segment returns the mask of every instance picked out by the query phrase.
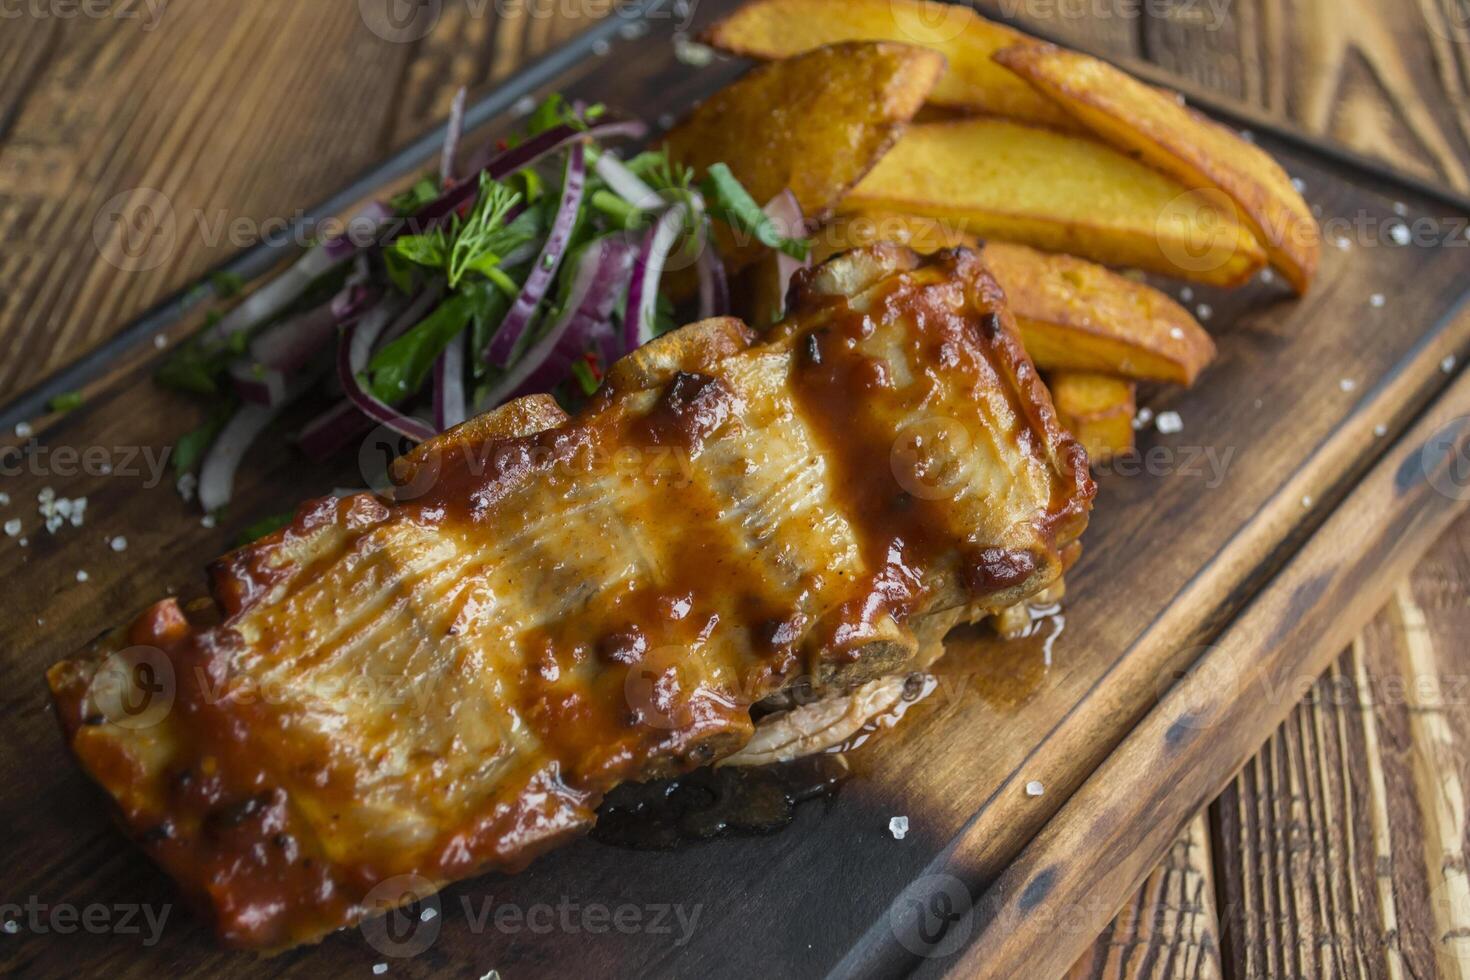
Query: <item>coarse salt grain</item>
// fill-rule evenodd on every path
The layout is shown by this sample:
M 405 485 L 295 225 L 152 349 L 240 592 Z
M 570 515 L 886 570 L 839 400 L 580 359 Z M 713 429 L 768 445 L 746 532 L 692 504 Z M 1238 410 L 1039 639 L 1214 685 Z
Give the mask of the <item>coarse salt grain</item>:
M 1174 434 L 1182 431 L 1183 427 L 1182 419 L 1178 412 L 1171 411 L 1159 413 L 1155 424 L 1158 431 L 1164 434 Z
M 0 506 L 6 506 L 10 504 L 11 500 L 8 494 L 0 491 Z
M 18 536 L 21 532 L 23 526 L 20 519 L 10 519 L 4 523 L 4 530 L 7 536 L 14 537 Z
M 1034 780 L 1027 783 L 1025 789 L 1028 796 L 1035 797 L 1041 797 L 1044 793 L 1044 787 L 1041 781 Z
M 595 41 L 592 47 L 592 51 L 594 55 L 600 57 L 605 56 L 611 51 L 611 44 L 605 39 L 600 39 Z
M 1212 318 L 1213 314 L 1213 308 L 1208 304 L 1202 303 L 1197 306 L 1196 313 L 1199 320 L 1208 320 Z
M 1354 390 L 1356 386 L 1355 380 L 1348 378 L 1344 378 L 1339 381 L 1339 388 L 1344 392 L 1350 392 Z
M 889 830 L 893 837 L 898 840 L 903 840 L 909 828 L 909 821 L 907 816 L 895 816 L 890 819 L 889 824 Z
M 1457 364 L 1457 360 L 1456 356 L 1452 354 L 1445 357 L 1441 362 L 1440 367 L 1442 372 L 1448 374 L 1452 372 Z
M 1194 290 L 1187 286 L 1181 289 L 1180 294 L 1181 301 L 1186 302 L 1192 301 L 1194 297 Z
M 156 349 L 164 349 L 167 345 L 167 337 L 163 334 L 157 334 L 153 339 L 153 343 Z
M 1407 216 L 1409 212 L 1408 206 L 1403 202 L 1397 202 L 1393 205 L 1393 209 L 1396 214 L 1400 216 Z
M 1309 509 L 1313 503 L 1313 498 L 1309 496 L 1304 496 L 1301 501 L 1303 508 Z
M 1183 328 L 1176 326 L 1169 329 L 1169 333 L 1171 338 L 1178 340 L 1184 339 L 1185 335 Z
M 1133 428 L 1136 430 L 1141 430 L 1150 424 L 1153 420 L 1154 414 L 1150 408 L 1145 407 L 1138 410 L 1133 421 Z
M 1381 438 L 1387 435 L 1388 430 L 1386 425 L 1382 424 L 1379 424 L 1374 427 L 1373 432 L 1375 436 Z
M 1383 308 L 1386 304 L 1386 298 L 1384 294 L 1376 293 L 1370 297 L 1370 305 L 1375 308 Z
M 206 514 L 200 521 L 201 526 L 207 529 L 213 529 L 216 525 L 216 518 L 211 514 Z
M 185 473 L 176 481 L 176 489 L 181 498 L 186 502 L 192 501 L 197 489 L 197 477 L 191 473 Z
M 111 539 L 109 545 L 114 552 L 122 552 L 126 550 L 128 543 L 126 538 L 122 536 L 118 536 Z
M 79 569 L 76 573 L 76 581 L 83 584 L 89 580 L 89 574 L 84 570 Z
M 384 975 L 388 970 L 388 965 L 385 963 L 377 963 L 372 968 L 372 972 L 376 975 Z
M 438 910 L 432 907 L 427 907 L 421 910 L 420 919 L 422 922 L 426 922 L 430 921 L 438 916 Z
M 1412 233 L 1407 225 L 1400 223 L 1396 223 L 1390 227 L 1389 234 L 1394 243 L 1401 246 L 1406 246 L 1412 243 L 1413 239 Z
M 18 422 L 14 427 L 14 433 L 19 438 L 28 438 L 33 434 L 33 430 L 30 424 L 26 422 Z
M 6 934 L 15 935 L 19 930 L 19 923 L 15 920 L 7 920 L 3 925 L 3 929 Z
M 1261 270 L 1260 277 L 1261 281 L 1266 284 L 1273 284 L 1276 280 L 1276 275 L 1273 269 L 1268 267 Z
M 692 67 L 705 67 L 711 63 L 715 53 L 713 48 L 697 42 L 689 40 L 687 36 L 681 35 L 676 35 L 673 41 L 676 59 L 682 64 Z
M 1307 186 L 1304 180 L 1298 177 L 1293 177 L 1291 181 L 1293 188 L 1299 193 L 1305 193 L 1307 189 Z

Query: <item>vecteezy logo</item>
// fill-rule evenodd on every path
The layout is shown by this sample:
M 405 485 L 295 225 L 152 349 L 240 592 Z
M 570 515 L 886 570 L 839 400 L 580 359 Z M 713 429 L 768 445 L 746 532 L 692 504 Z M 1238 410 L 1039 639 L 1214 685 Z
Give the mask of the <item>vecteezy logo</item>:
M 149 646 L 134 646 L 111 654 L 102 662 L 93 678 L 90 691 L 94 703 L 109 723 L 124 728 L 136 730 L 150 728 L 164 719 L 172 708 L 176 692 L 176 681 L 172 663 L 162 650 Z
M 442 925 L 440 904 L 434 885 L 427 879 L 417 874 L 405 874 L 386 879 L 370 890 L 361 902 L 368 915 L 360 924 L 361 932 L 370 945 L 381 954 L 395 958 L 408 958 L 416 956 L 428 949 L 436 940 Z M 417 903 L 417 910 L 405 907 Z
M 935 416 L 915 421 L 902 429 L 890 452 L 890 469 L 899 486 L 913 497 L 924 500 L 952 499 L 970 482 L 973 467 L 972 438 L 967 428 L 955 419 Z
M 890 3 L 890 13 L 896 27 L 909 40 L 918 45 L 935 45 L 955 39 L 966 29 L 973 17 L 972 12 L 964 5 L 949 3 L 926 3 L 920 4 L 900 3 Z
M 437 24 L 442 13 L 442 0 L 358 0 L 361 18 L 370 31 L 389 43 L 411 43 L 421 40 L 429 34 Z
M 941 958 L 953 954 L 967 942 L 974 928 L 975 911 L 974 902 L 968 887 L 958 878 L 944 873 L 919 877 L 903 891 L 889 910 L 890 927 L 895 938 L 909 952 L 928 958 Z
M 367 486 L 379 495 L 388 496 L 400 501 L 416 499 L 431 490 L 439 476 L 441 462 L 438 453 L 428 453 L 413 470 L 412 477 L 403 485 L 395 485 L 390 475 L 393 462 L 413 449 L 416 443 L 385 425 L 379 425 L 363 440 L 359 452 L 359 470 Z
M 1175 197 L 1161 211 L 1156 221 L 1156 241 L 1164 257 L 1177 268 L 1194 273 L 1214 272 L 1224 268 L 1235 259 L 1242 240 L 1235 204 L 1226 194 L 1214 188 L 1193 189 Z
M 1184 699 L 1175 705 L 1177 719 L 1174 724 L 1178 730 L 1191 731 L 1205 730 L 1219 723 L 1220 715 L 1211 708 L 1231 701 L 1239 684 L 1239 675 L 1229 654 L 1215 647 L 1199 647 L 1179 652 L 1174 661 L 1184 666 L 1167 670 L 1159 674 L 1156 685 L 1157 700 L 1161 702 L 1171 695 Z
M 1418 454 L 1425 480 L 1439 493 L 1449 499 L 1459 501 L 1470 500 L 1470 416 L 1463 416 L 1453 420 L 1442 427 L 1427 441 Z
M 99 211 L 93 223 L 94 243 L 104 260 L 114 267 L 127 272 L 148 271 L 157 268 L 171 257 L 177 241 L 177 220 L 171 202 L 161 191 L 144 187 L 122 192 L 110 198 Z

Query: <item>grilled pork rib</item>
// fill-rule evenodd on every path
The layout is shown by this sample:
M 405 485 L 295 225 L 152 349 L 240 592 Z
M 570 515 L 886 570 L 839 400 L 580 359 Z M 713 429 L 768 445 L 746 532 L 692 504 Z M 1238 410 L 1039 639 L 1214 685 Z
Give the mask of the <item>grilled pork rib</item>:
M 48 675 L 67 739 L 82 766 L 115 799 L 123 824 L 205 909 L 226 942 L 268 950 L 312 940 L 375 911 L 369 892 L 388 876 L 417 875 L 434 887 L 491 869 L 512 870 L 592 824 L 599 799 L 617 783 L 682 772 L 736 753 L 752 736 L 751 705 L 800 682 L 847 691 L 930 658 L 945 630 L 1020 602 L 1056 581 L 1084 529 L 1093 493 L 1082 448 L 1062 432 L 995 285 L 972 252 L 950 251 L 921 262 L 909 251 L 882 245 L 834 258 L 796 283 L 791 317 L 756 346 L 738 320 L 710 320 L 667 335 L 616 365 L 593 403 L 570 419 L 549 398 L 526 398 L 448 432 L 395 463 L 393 501 L 366 494 L 305 504 L 290 526 L 213 564 L 211 603 L 161 602 Z

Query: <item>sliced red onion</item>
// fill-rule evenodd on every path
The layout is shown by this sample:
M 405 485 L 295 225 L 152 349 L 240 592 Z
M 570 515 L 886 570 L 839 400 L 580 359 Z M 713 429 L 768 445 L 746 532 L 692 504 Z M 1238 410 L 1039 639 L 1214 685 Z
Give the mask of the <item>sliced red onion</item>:
M 507 365 L 517 344 L 530 325 L 544 297 L 554 281 L 575 225 L 582 198 L 586 175 L 584 145 L 578 143 L 573 146 L 569 155 L 562 195 L 546 241 L 520 293 L 492 337 L 485 354 L 486 361 L 498 365 Z
M 466 172 L 472 175 L 485 171 L 492 179 L 501 180 L 570 145 L 584 143 L 588 140 L 618 138 L 640 139 L 647 135 L 647 125 L 635 120 L 601 122 L 585 130 L 567 125 L 552 128 L 510 149 L 500 152 L 491 144 L 476 154 Z M 478 192 L 478 181 L 466 179 L 435 201 L 422 208 L 400 232 L 425 232 L 445 222 Z
M 207 343 L 223 345 L 233 335 L 271 319 L 302 295 L 313 282 L 341 262 L 343 257 L 334 257 L 328 249 L 320 245 L 310 249 L 290 268 L 252 293 L 205 333 Z
M 672 206 L 661 216 L 657 224 L 647 233 L 635 263 L 627 303 L 624 328 L 624 353 L 629 352 L 652 339 L 659 283 L 664 265 L 682 230 L 687 212 L 686 206 L 681 203 Z
M 338 347 L 337 366 L 338 377 L 349 400 L 367 417 L 406 437 L 421 442 L 434 436 L 434 430 L 423 421 L 397 411 L 371 394 L 362 386 L 358 376 L 368 363 L 374 344 L 387 326 L 393 314 L 391 308 L 384 307 L 373 311 L 357 321 L 346 326 Z
M 440 171 L 441 186 L 447 186 L 454 178 L 454 164 L 463 130 L 464 114 L 467 91 L 462 86 L 456 94 L 452 103 L 445 139 L 441 152 Z
M 610 189 L 632 206 L 641 210 L 652 210 L 661 207 L 664 203 L 662 196 L 650 187 L 610 152 L 602 152 L 595 164 L 595 171 L 608 185 Z
M 523 392 L 547 390 L 566 378 L 573 361 L 584 354 L 588 344 L 596 340 L 599 326 L 604 331 L 632 264 L 631 248 L 626 243 L 606 236 L 586 249 L 579 260 L 563 311 L 534 344 L 491 389 L 477 407 L 481 412 Z
M 610 317 L 628 285 L 636 249 L 624 239 L 609 236 L 591 245 L 582 252 L 568 290 L 567 302 L 561 315 L 548 333 L 560 333 L 561 339 L 538 365 L 534 365 L 517 386 L 504 399 L 550 390 L 569 376 L 573 364 L 595 346 L 605 366 L 618 357 L 617 338 Z M 568 317 L 571 321 L 563 331 L 559 329 L 560 322 Z M 484 409 L 495 405 L 487 399 Z
M 464 421 L 467 416 L 464 378 L 466 337 L 462 334 L 452 339 L 436 361 L 434 369 L 434 392 L 435 424 L 442 432 Z
M 246 453 L 253 442 L 280 412 L 285 404 L 284 399 L 280 404 L 269 405 L 248 404 L 239 409 L 224 427 L 209 449 L 202 463 L 197 491 L 200 504 L 206 513 L 214 513 L 227 505 L 232 498 L 235 476 Z
M 730 310 L 730 297 L 726 269 L 715 242 L 706 223 L 703 235 L 704 240 L 697 262 L 697 269 L 699 281 L 699 318 L 704 319 L 728 314 Z
M 804 238 L 807 233 L 807 224 L 799 203 L 791 190 L 787 189 L 779 194 L 764 206 L 763 210 L 783 235 L 789 238 Z M 778 281 L 784 315 L 785 299 L 792 278 L 796 272 L 810 266 L 810 256 L 805 260 L 797 260 L 781 251 L 776 251 Z
M 249 349 L 250 358 L 255 364 L 287 375 L 294 374 L 329 343 L 336 334 L 338 319 L 336 311 L 329 304 L 274 325 L 252 340 Z
M 278 406 L 284 403 L 287 393 L 287 382 L 285 374 L 281 371 L 241 360 L 231 363 L 229 370 L 233 387 L 243 401 L 264 406 Z
M 298 442 L 302 450 L 313 460 L 322 462 L 331 458 L 371 428 L 373 422 L 360 411 L 353 402 L 345 399 L 337 403 L 307 424 L 298 435 Z
M 322 247 L 335 260 L 345 259 L 357 253 L 361 248 L 374 244 L 381 226 L 394 216 L 393 208 L 385 202 L 373 201 L 347 219 L 345 232 L 341 235 L 328 239 L 322 243 Z

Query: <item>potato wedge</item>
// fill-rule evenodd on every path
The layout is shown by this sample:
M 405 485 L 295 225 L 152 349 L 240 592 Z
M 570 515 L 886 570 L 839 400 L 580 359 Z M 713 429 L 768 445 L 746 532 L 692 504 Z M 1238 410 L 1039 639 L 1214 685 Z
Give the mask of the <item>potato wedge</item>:
M 941 52 L 949 66 L 929 96 L 930 104 L 1014 118 L 1070 129 L 1077 125 L 1067 112 L 991 59 L 997 51 L 1034 40 L 1027 35 L 982 17 L 966 6 L 922 0 L 753 0 L 706 32 L 703 38 L 710 45 L 741 56 L 764 60 L 784 59 L 816 47 L 848 40 L 887 40 L 924 46 Z
M 1132 379 L 1190 386 L 1215 356 L 1216 346 L 1208 333 L 1189 312 L 1164 293 L 1088 261 L 1003 242 L 989 242 L 983 249 L 984 260 L 1006 293 L 1021 330 L 1024 345 L 1039 368 L 1103 373 Z
M 791 59 L 762 65 L 707 100 L 665 137 L 672 159 L 701 171 L 723 161 L 757 201 L 764 203 L 790 187 L 809 221 L 825 221 L 842 198 L 895 143 L 905 123 L 919 110 L 944 68 L 943 56 L 923 48 L 887 42 L 851 42 L 820 48 Z M 721 234 L 721 251 L 733 266 L 741 268 L 761 252 L 760 244 Z
M 1029 354 L 1040 368 L 1097 372 L 1138 380 L 1191 385 L 1216 354 L 1214 341 L 1195 318 L 1166 294 L 1083 259 L 1038 251 L 1026 246 L 994 241 L 983 244 L 952 225 L 932 218 L 878 212 L 842 214 L 812 235 L 814 261 L 819 262 L 841 251 L 883 241 L 903 244 L 925 254 L 949 247 L 966 246 L 982 251 L 986 264 L 1007 295 Z
M 1136 413 L 1136 385 L 1130 381 L 1109 376 L 1083 372 L 1059 371 L 1046 375 L 1060 423 L 1082 443 L 1093 463 L 1102 463 L 1134 449 L 1133 419 Z
M 1193 188 L 1219 190 L 1237 205 L 1241 218 L 1265 247 L 1271 260 L 1299 293 L 1306 293 L 1320 262 L 1321 234 L 1308 205 L 1275 159 L 1231 130 L 1186 107 L 1174 94 L 1151 86 L 1096 58 L 1050 45 L 1021 44 L 996 53 L 995 59 L 1053 98 L 1100 137 Z
M 1109 264 L 1132 266 L 1200 282 L 1226 286 L 1241 285 L 1266 263 L 1266 255 L 1252 233 L 1237 220 L 1233 204 L 1191 189 L 1098 141 L 1004 120 L 980 119 L 915 125 L 842 202 L 843 211 L 893 211 L 937 217 L 971 233 L 1084 257 Z

